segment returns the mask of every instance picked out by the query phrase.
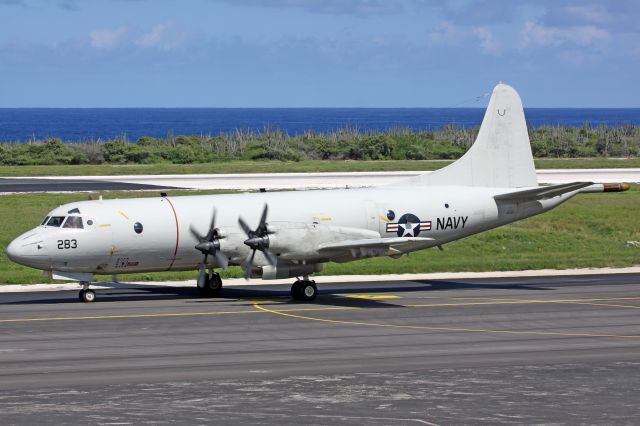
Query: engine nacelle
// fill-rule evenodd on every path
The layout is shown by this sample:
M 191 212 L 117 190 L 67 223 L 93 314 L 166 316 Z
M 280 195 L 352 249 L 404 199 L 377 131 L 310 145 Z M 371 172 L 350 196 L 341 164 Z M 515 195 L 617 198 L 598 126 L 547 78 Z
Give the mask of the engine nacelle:
M 262 280 L 284 279 L 307 275 L 317 272 L 320 272 L 323 268 L 323 264 L 315 263 L 317 264 L 290 264 L 273 266 L 269 265 L 262 267 Z
M 335 226 L 313 223 L 274 222 L 269 224 L 269 231 L 272 233 L 269 236 L 269 250 L 284 259 L 290 260 L 313 259 L 317 262 L 322 262 L 327 260 L 325 256 L 318 252 L 318 247 L 325 243 L 371 238 L 380 238 L 380 233 L 364 229 Z

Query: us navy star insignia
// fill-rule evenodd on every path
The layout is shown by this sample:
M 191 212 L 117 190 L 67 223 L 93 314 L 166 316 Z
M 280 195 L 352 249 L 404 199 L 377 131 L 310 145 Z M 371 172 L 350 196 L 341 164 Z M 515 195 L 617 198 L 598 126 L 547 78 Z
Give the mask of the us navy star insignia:
M 399 223 L 399 227 L 402 228 L 402 235 L 400 236 L 406 236 L 413 237 L 416 235 L 416 231 L 418 231 L 420 225 L 419 221 L 418 223 L 405 222 L 407 223 Z
M 421 231 L 431 231 L 431 221 L 421 221 L 415 214 L 408 213 L 401 216 L 398 222 L 386 224 L 386 232 L 396 232 L 398 237 L 417 237 Z

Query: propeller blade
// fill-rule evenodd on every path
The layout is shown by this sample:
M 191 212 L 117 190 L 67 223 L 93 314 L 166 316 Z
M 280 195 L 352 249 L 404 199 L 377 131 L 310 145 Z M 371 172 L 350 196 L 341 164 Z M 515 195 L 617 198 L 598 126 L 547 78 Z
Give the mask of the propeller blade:
M 212 217 L 208 233 L 206 237 L 207 240 L 210 241 L 212 240 L 215 234 L 216 230 L 215 225 L 216 219 L 216 215 L 217 211 L 214 207 Z
M 241 218 L 243 217 L 239 217 L 238 220 L 238 222 L 240 226 L 247 235 L 247 236 L 251 236 L 252 231 L 253 232 L 247 223 Z
M 263 236 L 266 232 L 266 221 L 268 210 L 268 205 L 266 204 L 265 203 L 258 227 L 256 231 L 258 233 Z
M 266 250 L 262 250 L 262 251 L 270 265 L 272 266 L 276 266 L 277 262 L 277 258 L 269 251 L 265 249 Z
M 189 227 L 189 230 L 191 234 L 194 238 L 200 242 L 204 241 L 203 240 L 203 238 L 191 224 Z
M 199 269 L 199 274 L 197 283 L 200 284 L 205 282 L 204 280 L 206 272 L 205 264 L 200 264 Z
M 214 256 L 216 260 L 216 262 L 221 268 L 226 270 L 228 266 L 228 258 L 220 253 L 219 251 L 214 251 Z
M 249 279 L 251 275 L 252 268 L 254 259 L 256 252 L 255 248 L 251 254 L 246 260 L 244 263 L 245 275 L 245 279 Z

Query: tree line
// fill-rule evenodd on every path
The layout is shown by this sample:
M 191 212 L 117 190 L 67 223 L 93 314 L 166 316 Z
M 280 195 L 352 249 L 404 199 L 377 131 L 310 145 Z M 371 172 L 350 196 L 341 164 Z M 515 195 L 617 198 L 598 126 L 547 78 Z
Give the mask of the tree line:
M 76 142 L 66 142 L 58 138 L 16 143 L 0 143 L 0 165 L 104 164 L 203 163 L 233 160 L 278 160 L 289 161 L 312 160 L 409 160 L 456 159 L 466 152 L 475 139 L 479 129 L 450 125 L 441 129 L 430 131 L 416 131 L 408 129 L 394 129 L 383 132 L 364 132 L 348 128 L 326 133 L 312 132 L 292 136 L 279 129 L 266 128 L 262 131 L 238 130 L 232 133 L 214 136 L 210 135 L 175 136 L 171 133 L 162 138 L 142 137 L 136 141 L 130 141 L 125 134 L 109 140 L 95 140 Z M 580 127 L 543 126 L 529 130 L 533 155 L 538 158 L 635 157 L 640 156 L 640 126 L 628 125 L 620 127 L 612 127 L 604 125 L 594 126 L 587 123 Z

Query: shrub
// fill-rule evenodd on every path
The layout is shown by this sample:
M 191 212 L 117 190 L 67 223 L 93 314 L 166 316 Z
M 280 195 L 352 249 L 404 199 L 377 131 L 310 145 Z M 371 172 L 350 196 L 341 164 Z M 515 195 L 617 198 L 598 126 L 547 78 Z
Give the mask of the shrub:
M 385 132 L 360 133 L 356 128 L 347 128 L 325 133 L 307 132 L 302 135 L 291 136 L 281 130 L 268 128 L 261 132 L 250 130 L 238 130 L 230 134 L 221 134 L 216 137 L 191 135 L 174 136 L 170 132 L 166 138 L 142 137 L 130 144 L 125 134 L 104 143 L 100 141 L 87 141 L 76 143 L 65 143 L 57 137 L 41 141 L 31 140 L 27 143 L 0 144 L 0 165 L 90 164 L 155 163 L 167 161 L 180 164 L 226 160 L 253 159 L 266 159 L 292 161 L 307 159 L 334 160 L 377 160 L 394 159 L 398 160 L 453 159 L 459 158 L 471 145 L 478 133 L 478 128 L 469 129 L 451 125 L 439 130 L 414 132 L 408 129 L 392 129 Z M 587 123 L 579 128 L 565 128 L 554 126 L 545 126 L 529 130 L 532 150 L 535 157 L 583 157 L 640 156 L 640 126 L 611 127 L 603 125 L 594 127 Z

